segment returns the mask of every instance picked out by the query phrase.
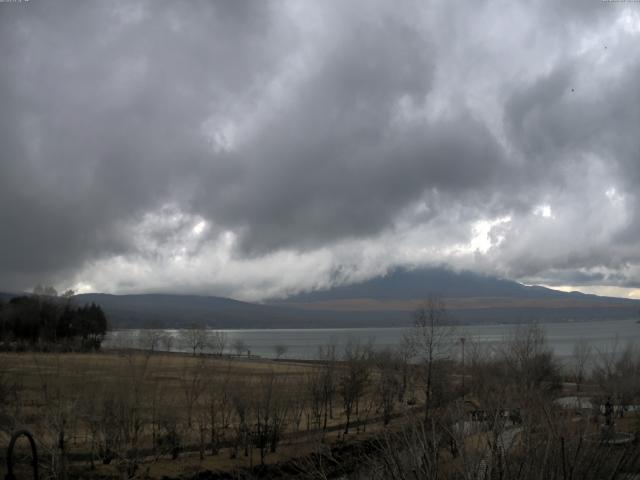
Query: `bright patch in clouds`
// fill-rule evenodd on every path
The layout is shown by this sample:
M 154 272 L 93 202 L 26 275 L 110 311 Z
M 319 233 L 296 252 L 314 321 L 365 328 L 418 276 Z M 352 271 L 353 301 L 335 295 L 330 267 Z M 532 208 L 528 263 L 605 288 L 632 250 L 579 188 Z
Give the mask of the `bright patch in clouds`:
M 442 252 L 445 255 L 453 255 L 457 256 L 477 253 L 482 254 L 487 254 L 491 248 L 499 246 L 505 239 L 504 228 L 500 228 L 508 225 L 512 219 L 509 215 L 491 220 L 478 220 L 471 225 L 471 240 L 467 243 L 457 244 L 451 247 L 444 248 Z
M 636 9 L 625 9 L 619 18 L 618 23 L 622 28 L 627 33 L 635 35 L 640 34 L 640 12 Z
M 534 215 L 540 216 L 544 218 L 554 218 L 552 212 L 551 206 L 547 204 L 543 204 L 535 207 L 533 211 Z
M 199 235 L 202 234 L 205 229 L 207 225 L 206 221 L 202 220 L 195 225 L 192 230 L 195 235 Z
M 494 227 L 510 222 L 512 217 L 502 217 L 491 221 L 483 220 L 476 222 L 473 226 L 473 236 L 469 245 L 471 251 L 476 251 L 485 254 L 491 247 L 499 245 L 504 239 L 504 236 L 499 236 L 495 237 L 491 235 Z
M 611 187 L 604 192 L 606 196 L 613 206 L 623 206 L 624 201 L 624 197 L 620 194 L 618 192 L 616 188 L 615 187 Z
M 548 288 L 565 292 L 572 292 L 577 291 L 588 294 L 593 294 L 601 296 L 606 296 L 636 299 L 640 299 L 640 289 L 601 285 L 568 285 L 552 286 L 544 285 Z
M 90 284 L 82 282 L 78 282 L 74 286 L 70 288 L 77 294 L 81 294 L 95 292 L 96 290 Z

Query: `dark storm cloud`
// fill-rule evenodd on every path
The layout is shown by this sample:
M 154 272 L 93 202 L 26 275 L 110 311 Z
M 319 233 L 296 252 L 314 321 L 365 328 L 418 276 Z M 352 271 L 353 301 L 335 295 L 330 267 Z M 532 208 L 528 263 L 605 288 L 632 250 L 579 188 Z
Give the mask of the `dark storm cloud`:
M 578 283 L 585 274 L 580 268 L 602 267 L 620 269 L 630 262 L 636 264 L 640 261 L 637 247 L 640 237 L 639 197 L 636 187 L 640 178 L 640 138 L 636 133 L 640 120 L 640 91 L 637 87 L 640 76 L 640 56 L 616 45 L 600 45 L 598 54 L 604 58 L 598 61 L 589 55 L 556 65 L 550 72 L 514 92 L 505 104 L 505 119 L 510 133 L 509 138 L 528 161 L 526 169 L 532 177 L 541 177 L 540 170 L 551 172 L 544 187 L 563 200 L 562 208 L 572 210 L 574 219 L 565 224 L 566 237 L 574 243 L 573 251 L 558 258 L 550 256 L 553 265 L 538 265 L 532 257 L 518 262 L 524 267 L 520 275 L 537 274 L 545 268 L 567 268 L 564 274 L 553 273 L 547 281 L 562 282 L 562 275 L 572 276 Z M 602 203 L 624 203 L 627 221 L 612 228 L 611 218 L 600 217 L 600 206 L 592 201 L 600 196 Z M 593 238 L 576 236 L 581 228 L 597 219 L 600 224 L 593 224 L 591 233 L 600 237 L 607 232 L 606 241 L 592 246 Z M 628 285 L 623 275 L 610 274 L 600 278 L 608 284 Z M 588 178 L 590 174 L 599 176 L 594 182 Z M 572 195 L 565 192 L 576 192 L 582 195 Z
M 395 135 L 382 126 L 379 131 L 371 131 L 361 145 L 349 145 L 349 131 L 335 133 L 317 129 L 307 131 L 304 124 L 292 127 L 289 132 L 297 138 L 294 144 L 274 145 L 272 151 L 265 148 L 248 175 L 235 186 L 235 195 L 217 200 L 215 193 L 208 197 L 214 210 L 213 216 L 231 224 L 240 221 L 239 226 L 249 229 L 244 241 L 251 251 L 285 246 L 310 247 L 347 236 L 358 236 L 375 234 L 390 224 L 399 210 L 410 202 L 417 200 L 426 189 L 433 188 L 457 192 L 463 197 L 475 188 L 483 188 L 490 184 L 501 165 L 502 156 L 499 148 L 486 130 L 476 122 L 462 118 Z M 462 131 L 466 141 L 458 140 Z M 273 162 L 260 162 L 269 157 Z
M 0 190 L 2 235 L 0 265 L 5 285 L 17 274 L 32 273 L 35 278 L 78 267 L 86 258 L 127 252 L 130 243 L 120 233 L 121 224 L 134 220 L 148 210 L 182 198 L 184 187 L 211 156 L 201 134 L 201 123 L 209 113 L 209 105 L 231 93 L 248 88 L 257 75 L 268 69 L 268 54 L 259 41 L 268 27 L 268 15 L 259 5 L 241 12 L 235 2 L 215 5 L 205 2 L 186 10 L 174 2 L 151 3 L 75 2 L 33 2 L 19 5 L 3 5 L 0 29 L 3 49 L 7 52 L 0 76 L 3 109 L 1 119 L 2 170 Z M 235 35 L 239 28 L 247 29 L 247 35 Z
M 38 282 L 88 282 L 100 289 L 136 291 L 147 289 L 234 292 L 240 282 L 249 297 L 300 284 L 304 269 L 320 272 L 306 287 L 334 282 L 336 270 L 346 279 L 378 272 L 393 263 L 443 263 L 516 277 L 563 281 L 569 278 L 625 284 L 635 279 L 640 225 L 635 188 L 640 177 L 638 123 L 640 56 L 627 49 L 637 41 L 638 19 L 622 8 L 598 2 L 533 2 L 523 6 L 481 2 L 472 7 L 446 2 L 406 2 L 397 7 L 384 2 L 97 2 L 30 2 L 0 4 L 0 41 L 5 57 L 0 67 L 0 288 L 27 288 Z M 273 281 L 276 274 L 292 278 L 289 286 Z M 222 277 L 206 276 L 215 269 Z

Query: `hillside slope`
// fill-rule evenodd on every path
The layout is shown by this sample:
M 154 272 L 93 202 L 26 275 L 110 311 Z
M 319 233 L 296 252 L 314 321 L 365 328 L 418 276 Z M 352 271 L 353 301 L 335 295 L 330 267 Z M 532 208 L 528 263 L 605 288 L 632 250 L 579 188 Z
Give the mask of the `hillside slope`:
M 539 286 L 527 286 L 513 281 L 467 272 L 455 272 L 442 268 L 412 270 L 396 269 L 386 275 L 352 285 L 342 285 L 326 290 L 303 293 L 284 299 L 270 300 L 271 305 L 287 306 L 316 312 L 327 311 L 361 313 L 386 312 L 391 316 L 398 317 L 400 312 L 409 313 L 430 296 L 434 295 L 443 299 L 452 317 L 462 321 L 488 321 L 509 322 L 625 318 L 636 317 L 640 308 L 640 301 L 636 300 L 584 294 L 580 292 L 563 292 Z
M 566 293 L 538 286 L 526 286 L 516 282 L 465 272 L 454 272 L 443 269 L 397 270 L 387 275 L 356 284 L 339 286 L 326 290 L 303 293 L 284 299 L 274 299 L 261 304 L 238 301 L 227 298 L 189 295 L 147 294 L 133 295 L 85 294 L 73 296 L 73 303 L 82 304 L 93 302 L 102 306 L 113 328 L 177 328 L 195 325 L 205 325 L 215 328 L 317 328 L 403 326 L 411 324 L 413 310 L 430 295 L 437 295 L 444 300 L 452 320 L 469 323 L 485 322 L 518 323 L 522 322 L 628 318 L 637 318 L 640 310 L 640 301 L 584 294 L 577 292 Z M 10 295 L 0 293 L 0 298 L 9 299 Z

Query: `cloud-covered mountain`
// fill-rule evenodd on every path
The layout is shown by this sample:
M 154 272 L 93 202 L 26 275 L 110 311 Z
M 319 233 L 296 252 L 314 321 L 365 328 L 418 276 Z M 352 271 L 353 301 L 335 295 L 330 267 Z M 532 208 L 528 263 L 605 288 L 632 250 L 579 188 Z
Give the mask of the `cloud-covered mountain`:
M 425 299 L 432 295 L 444 298 L 477 297 L 545 298 L 584 297 L 580 294 L 568 294 L 547 288 L 536 286 L 526 286 L 520 283 L 471 272 L 456 272 L 444 268 L 416 269 L 410 270 L 398 268 L 385 275 L 350 285 L 338 286 L 330 289 L 298 294 L 285 299 L 287 303 L 326 301 L 359 298 L 367 298 L 379 300 L 414 300 Z
M 176 292 L 257 300 L 373 278 L 397 266 L 442 264 L 536 284 L 640 288 L 639 136 L 640 16 L 634 2 L 554 1 L 456 3 L 445 0 L 393 2 L 378 0 L 281 0 L 178 3 L 169 0 L 51 1 L 4 2 L 0 19 L 0 105 L 0 288 L 13 291 L 28 290 L 38 283 L 79 290 L 117 293 Z
M 286 299 L 273 300 L 264 305 L 218 297 L 160 294 L 128 295 L 84 294 L 73 296 L 73 303 L 82 304 L 94 302 L 102 306 L 114 328 L 185 327 L 196 325 L 218 328 L 295 328 L 328 327 L 405 326 L 412 322 L 412 313 L 420 303 L 432 295 L 443 298 L 451 320 L 463 322 L 516 322 L 581 320 L 592 319 L 635 318 L 640 308 L 640 302 L 632 300 L 562 292 L 536 286 L 527 286 L 511 281 L 468 272 L 457 272 L 439 268 L 413 270 L 397 269 L 384 276 L 354 284 L 296 295 Z M 0 298 L 8 300 L 9 294 L 0 294 Z
M 452 318 L 462 321 L 491 321 L 510 322 L 533 321 L 626 318 L 636 317 L 640 311 L 640 301 L 584 294 L 579 292 L 563 292 L 539 286 L 528 286 L 520 283 L 465 271 L 457 272 L 442 268 L 408 270 L 396 269 L 385 275 L 355 284 L 335 287 L 330 289 L 299 294 L 283 299 L 271 301 L 276 305 L 288 306 L 316 312 L 349 311 L 361 314 L 387 312 L 396 316 L 401 312 L 410 313 L 432 296 L 443 300 Z

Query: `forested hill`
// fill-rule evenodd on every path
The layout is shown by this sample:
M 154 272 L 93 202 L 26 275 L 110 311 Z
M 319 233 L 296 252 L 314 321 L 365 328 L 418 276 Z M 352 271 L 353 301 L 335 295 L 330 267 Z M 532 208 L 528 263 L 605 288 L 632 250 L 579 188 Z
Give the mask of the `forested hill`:
M 108 327 L 108 322 L 101 307 L 94 303 L 83 305 L 70 304 L 68 297 L 33 295 L 25 295 L 13 296 L 0 294 L 0 345 L 3 350 L 48 350 L 53 349 L 66 351 L 79 350 L 85 351 L 99 349 Z

